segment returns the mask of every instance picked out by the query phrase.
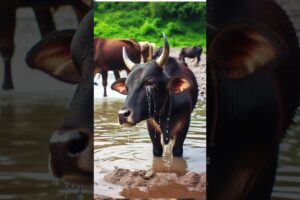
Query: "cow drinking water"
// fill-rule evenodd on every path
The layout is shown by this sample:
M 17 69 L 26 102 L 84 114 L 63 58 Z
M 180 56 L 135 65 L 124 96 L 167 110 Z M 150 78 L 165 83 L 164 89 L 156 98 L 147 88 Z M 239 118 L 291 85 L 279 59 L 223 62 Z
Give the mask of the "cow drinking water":
M 127 78 L 118 79 L 115 83 L 112 84 L 112 89 L 121 93 L 127 95 L 123 108 L 119 112 L 119 123 L 125 126 L 133 126 L 141 121 L 146 120 L 149 134 L 153 145 L 153 152 L 154 156 L 162 156 L 163 150 L 161 139 L 164 144 L 168 144 L 170 140 L 174 141 L 172 152 L 174 156 L 182 156 L 183 152 L 183 144 L 189 128 L 190 120 L 190 116 L 196 104 L 198 95 L 198 90 L 196 78 L 184 62 L 175 59 L 169 56 L 169 45 L 166 37 L 164 34 L 164 46 L 162 54 L 158 58 L 144 64 L 136 64 L 129 59 L 127 53 L 126 48 L 123 48 L 123 58 L 126 65 L 131 71 Z

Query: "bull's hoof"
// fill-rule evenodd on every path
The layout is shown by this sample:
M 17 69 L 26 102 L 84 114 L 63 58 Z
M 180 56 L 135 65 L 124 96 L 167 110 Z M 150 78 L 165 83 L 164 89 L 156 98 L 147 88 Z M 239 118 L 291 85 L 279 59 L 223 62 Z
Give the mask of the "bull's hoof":
M 104 94 L 103 97 L 107 97 L 107 94 Z
M 2 89 L 5 90 L 10 90 L 14 89 L 13 83 L 11 82 L 4 82 L 2 85 Z
M 173 148 L 172 153 L 174 157 L 182 157 L 183 153 L 183 149 L 181 148 Z

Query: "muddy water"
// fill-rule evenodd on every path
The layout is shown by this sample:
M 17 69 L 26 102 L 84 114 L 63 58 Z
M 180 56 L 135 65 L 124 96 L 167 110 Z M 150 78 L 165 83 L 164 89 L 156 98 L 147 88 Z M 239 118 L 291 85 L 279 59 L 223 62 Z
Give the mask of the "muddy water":
M 64 199 L 66 193 L 69 193 L 69 199 L 76 199 L 79 190 L 75 188 L 66 189 L 64 183 L 57 181 L 50 174 L 48 168 L 48 157 L 49 153 L 48 142 L 50 136 L 52 132 L 59 127 L 67 110 L 67 106 L 71 96 L 57 96 L 43 93 L 33 92 L 30 96 L 28 93 L 16 92 L 16 91 L 5 93 L 1 91 L 0 94 L 0 142 L 1 146 L 0 155 L 0 199 L 14 199 L 18 200 L 27 199 L 42 199 L 46 200 L 55 199 Z M 85 196 L 92 195 L 86 193 L 91 193 L 91 189 L 84 188 L 83 192 Z
M 78 188 L 66 188 L 64 183 L 55 180 L 50 174 L 48 168 L 48 158 L 49 152 L 48 143 L 51 133 L 59 127 L 67 110 L 69 104 L 76 89 L 76 85 L 70 85 L 57 81 L 46 74 L 37 70 L 33 70 L 28 67 L 25 62 L 26 54 L 33 45 L 40 40 L 40 34 L 35 20 L 33 11 L 28 8 L 23 8 L 17 10 L 17 21 L 15 37 L 15 50 L 12 62 L 12 68 L 15 90 L 13 91 L 4 91 L 0 88 L 0 199 L 16 199 L 14 200 L 37 199 L 49 200 L 56 199 L 65 199 L 65 194 L 69 192 L 68 199 L 77 199 Z M 62 10 L 55 13 L 56 22 L 58 29 L 73 28 L 77 28 L 77 23 L 74 14 L 68 10 Z M 91 188 L 83 188 L 85 199 L 91 198 Z M 1 85 L 3 78 L 3 66 L 2 59 L 0 56 L 0 79 Z
M 132 171 L 137 170 L 151 170 L 155 172 L 175 173 L 178 175 L 183 175 L 190 171 L 197 172 L 206 172 L 206 125 L 205 112 L 206 110 L 205 103 L 199 101 L 192 115 L 192 119 L 188 135 L 185 141 L 183 158 L 172 158 L 168 153 L 160 159 L 152 156 L 152 145 L 146 128 L 146 124 L 143 122 L 132 128 L 123 128 L 118 123 L 117 113 L 125 99 L 115 98 L 96 98 L 94 108 L 94 133 L 95 131 L 94 152 L 95 180 L 94 191 L 96 195 L 115 197 L 146 197 L 158 197 L 164 195 L 176 194 L 179 197 L 199 197 L 199 193 L 195 192 L 189 192 L 186 188 L 175 185 L 161 187 L 157 186 L 154 191 L 150 191 L 146 195 L 137 190 L 125 189 L 119 186 L 107 183 L 102 179 L 107 173 L 112 171 L 116 167 L 128 169 Z
M 300 123 L 299 112 L 297 117 L 295 117 L 295 125 L 292 125 L 289 130 L 281 145 L 279 159 L 279 166 L 277 170 L 277 173 L 275 185 L 273 192 L 273 199 L 288 199 L 290 200 L 295 199 L 300 199 L 300 158 L 299 160 L 300 154 Z

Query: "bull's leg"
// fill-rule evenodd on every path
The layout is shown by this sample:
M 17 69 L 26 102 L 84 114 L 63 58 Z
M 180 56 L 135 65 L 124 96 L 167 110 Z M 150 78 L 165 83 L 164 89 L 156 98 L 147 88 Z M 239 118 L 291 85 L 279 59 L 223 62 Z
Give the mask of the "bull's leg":
M 104 92 L 103 96 L 106 97 L 107 97 L 107 91 L 106 90 L 107 86 L 108 72 L 107 71 L 103 71 L 101 75 L 102 75 L 102 83 L 104 91 Z
M 147 124 L 148 132 L 150 136 L 152 142 L 153 148 L 153 155 L 156 156 L 161 157 L 163 153 L 163 149 L 162 145 L 160 141 L 161 141 L 161 133 L 157 130 L 155 128 L 154 123 L 155 123 L 152 119 L 148 119 L 150 120 L 147 120 Z
M 114 70 L 113 72 L 116 80 L 120 78 L 120 74 L 118 70 Z
M 197 56 L 197 62 L 196 60 L 195 66 L 199 66 L 199 63 L 201 59 L 200 60 L 200 55 Z
M 55 24 L 52 15 L 51 10 L 48 8 L 35 8 L 33 9 L 36 17 L 41 35 L 44 36 L 51 32 L 55 30 Z
M 190 121 L 190 119 L 188 119 L 181 131 L 178 133 L 176 138 L 175 143 L 173 146 L 172 152 L 173 156 L 180 157 L 182 156 L 183 152 L 183 144 L 186 137 L 187 132 L 188 132 Z
M 2 88 L 5 90 L 13 89 L 14 88 L 12 79 L 11 68 L 11 61 L 14 50 L 14 37 L 16 18 L 16 12 L 15 8 L 10 10 L 1 10 L 0 15 L 0 25 L 1 23 L 0 30 L 0 53 L 3 59 L 4 63 L 4 79 L 2 84 Z

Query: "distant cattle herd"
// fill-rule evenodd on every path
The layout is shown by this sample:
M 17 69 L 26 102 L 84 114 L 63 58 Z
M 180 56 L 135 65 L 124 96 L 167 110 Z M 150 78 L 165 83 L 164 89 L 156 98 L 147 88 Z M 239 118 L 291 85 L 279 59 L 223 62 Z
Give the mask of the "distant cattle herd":
M 104 88 L 104 92 L 103 96 L 106 97 L 107 95 L 106 89 L 107 85 L 108 71 L 113 71 L 115 76 L 116 80 L 120 78 L 119 71 L 124 70 L 129 74 L 130 70 L 125 64 L 122 57 L 122 48 L 126 47 L 127 52 L 130 59 L 136 63 L 145 63 L 150 61 L 159 57 L 162 52 L 162 47 L 156 48 L 155 43 L 147 42 L 148 41 L 139 42 L 134 39 L 113 39 L 95 38 L 94 45 L 94 74 L 100 73 L 102 77 L 102 84 Z M 185 58 L 190 58 L 197 59 L 195 66 L 198 66 L 201 59 L 202 50 L 202 46 L 189 46 L 181 49 L 177 59 L 180 60 L 185 61 Z

